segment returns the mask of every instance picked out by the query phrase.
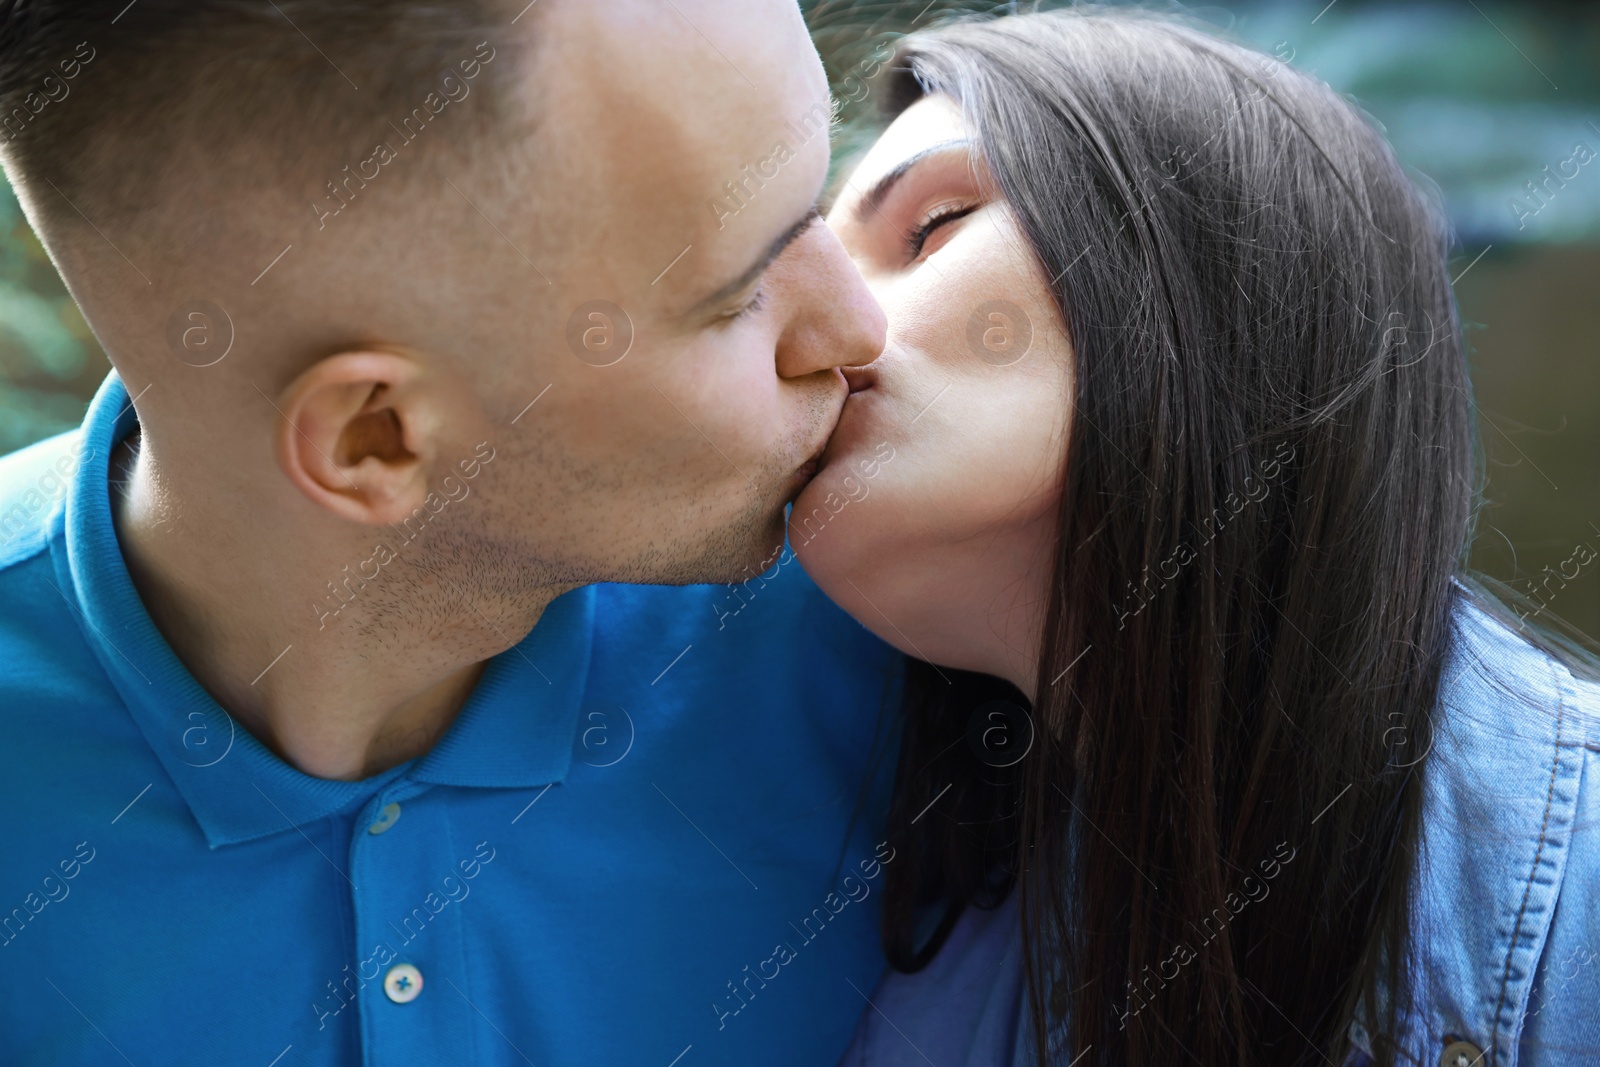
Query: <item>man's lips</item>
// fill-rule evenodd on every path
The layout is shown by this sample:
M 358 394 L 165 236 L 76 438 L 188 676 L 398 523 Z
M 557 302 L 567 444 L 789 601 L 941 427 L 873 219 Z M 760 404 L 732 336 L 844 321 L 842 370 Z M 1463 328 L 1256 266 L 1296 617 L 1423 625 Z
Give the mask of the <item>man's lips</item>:
M 845 403 L 841 402 L 833 424 L 827 434 L 795 472 L 792 481 L 802 488 L 813 479 L 822 467 L 825 455 L 833 436 L 837 432 L 839 419 L 843 414 Z M 845 400 L 860 388 L 866 388 L 859 375 L 852 375 L 860 368 L 841 368 L 849 388 Z
M 835 425 L 831 428 L 829 433 L 797 470 L 795 477 L 802 485 L 812 479 L 820 469 L 826 452 L 834 434 L 837 430 L 837 419 Z
M 871 364 L 863 366 L 847 366 L 839 368 L 848 386 L 848 391 L 829 433 L 794 474 L 793 481 L 797 486 L 796 493 L 814 478 L 827 463 L 827 454 L 849 401 L 855 394 L 874 388 L 878 379 L 875 367 Z

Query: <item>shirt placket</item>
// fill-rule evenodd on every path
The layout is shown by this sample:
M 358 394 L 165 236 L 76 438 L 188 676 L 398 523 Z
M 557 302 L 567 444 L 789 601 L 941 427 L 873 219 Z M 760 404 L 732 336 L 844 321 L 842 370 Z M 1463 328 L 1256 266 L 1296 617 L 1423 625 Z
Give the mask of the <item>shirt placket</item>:
M 449 808 L 437 787 L 400 778 L 368 801 L 354 824 L 349 850 L 355 937 L 352 962 L 343 978 L 357 989 L 363 1062 L 373 1067 L 405 1063 L 476 1064 L 470 984 L 466 976 L 462 910 L 471 905 L 470 888 L 457 868 L 463 856 L 471 857 L 471 845 L 459 846 L 449 822 Z

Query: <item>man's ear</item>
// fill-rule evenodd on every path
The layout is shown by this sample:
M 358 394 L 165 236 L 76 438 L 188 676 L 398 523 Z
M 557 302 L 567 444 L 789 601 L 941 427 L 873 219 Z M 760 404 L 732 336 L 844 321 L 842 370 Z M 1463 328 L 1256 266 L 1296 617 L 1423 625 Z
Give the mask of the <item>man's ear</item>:
M 275 448 L 279 465 L 292 482 L 313 501 L 342 518 L 371 525 L 397 523 L 421 506 L 428 492 L 427 481 L 440 449 L 437 433 L 443 421 L 442 398 L 430 387 L 424 366 L 408 356 L 378 351 L 349 351 L 322 358 L 295 379 L 276 403 L 285 417 L 277 426 Z

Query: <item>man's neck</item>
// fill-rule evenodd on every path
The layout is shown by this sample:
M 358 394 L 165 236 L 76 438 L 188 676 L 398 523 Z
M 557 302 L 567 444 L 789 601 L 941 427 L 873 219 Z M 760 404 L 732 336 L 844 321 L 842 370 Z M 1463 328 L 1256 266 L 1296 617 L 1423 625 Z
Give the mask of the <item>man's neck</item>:
M 309 605 L 322 595 L 323 577 L 340 575 L 337 551 L 319 553 L 263 521 L 232 520 L 203 500 L 177 493 L 154 462 L 140 454 L 137 432 L 113 453 L 110 473 L 112 509 L 123 557 L 145 608 L 179 659 L 226 711 L 279 757 L 310 776 L 356 781 L 426 753 L 443 736 L 477 683 L 487 659 L 530 631 L 547 604 L 567 588 L 553 588 L 535 604 L 487 605 L 466 595 L 430 597 L 430 610 L 397 601 L 398 589 L 384 589 L 348 606 L 333 626 L 320 626 Z M 441 573 L 420 579 L 454 593 Z

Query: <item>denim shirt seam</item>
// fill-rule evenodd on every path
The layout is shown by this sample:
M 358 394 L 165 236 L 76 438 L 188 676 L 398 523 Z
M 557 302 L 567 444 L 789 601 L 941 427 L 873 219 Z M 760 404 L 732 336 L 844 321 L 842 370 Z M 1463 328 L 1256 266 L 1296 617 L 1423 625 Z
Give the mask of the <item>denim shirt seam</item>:
M 1549 691 L 1557 701 L 1550 781 L 1539 844 L 1524 884 L 1523 904 L 1507 947 L 1500 1001 L 1493 1020 L 1494 1031 L 1490 1045 L 1494 1061 L 1505 1067 L 1514 1067 L 1519 1060 L 1527 1000 L 1537 979 L 1540 961 L 1551 934 L 1550 924 L 1558 901 L 1568 879 L 1567 863 L 1575 821 L 1581 808 L 1586 751 L 1594 745 L 1592 712 L 1600 687 L 1580 686 L 1573 674 L 1558 661 L 1546 656 L 1544 664 L 1551 677 Z M 1540 923 L 1524 931 L 1523 923 L 1530 899 L 1537 891 L 1542 897 L 1536 911 L 1544 917 Z M 1521 976 L 1512 983 L 1510 973 L 1524 937 L 1530 939 L 1526 947 L 1529 957 Z M 1507 1038 L 1507 1052 L 1503 1063 L 1498 1057 L 1501 1034 Z M 1550 875 L 1542 886 L 1539 877 L 1542 870 Z M 1562 785 L 1570 785 L 1570 795 L 1562 795 Z M 1574 718 L 1579 731 L 1573 736 Z
M 1505 1015 L 1514 962 L 1533 891 L 1550 837 L 1550 821 L 1555 802 L 1557 784 L 1560 778 L 1563 731 L 1567 711 L 1566 688 L 1548 660 L 1546 665 L 1551 674 L 1552 690 L 1556 693 L 1557 705 L 1555 735 L 1546 800 L 1538 843 L 1523 886 L 1522 898 L 1506 949 L 1498 999 L 1493 1018 L 1493 1029 L 1490 1038 L 1491 1056 L 1497 1057 L 1502 1032 L 1508 1030 Z M 1508 1045 L 1509 1059 L 1505 1067 L 1514 1067 L 1517 1050 L 1513 1040 Z M 1515 1039 L 1516 1021 L 1513 1017 L 1508 1038 Z

